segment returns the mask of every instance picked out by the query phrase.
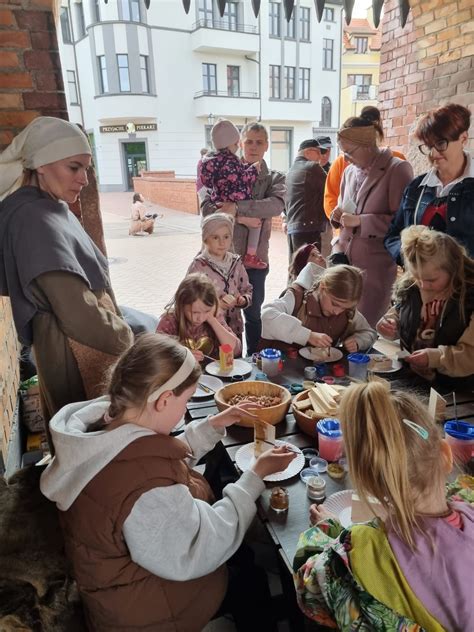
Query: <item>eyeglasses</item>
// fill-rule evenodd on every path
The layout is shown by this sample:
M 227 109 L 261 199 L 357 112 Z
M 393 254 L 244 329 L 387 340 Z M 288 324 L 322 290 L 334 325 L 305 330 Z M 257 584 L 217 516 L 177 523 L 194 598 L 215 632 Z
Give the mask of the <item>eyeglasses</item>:
M 344 156 L 350 159 L 351 158 L 352 158 L 355 153 L 360 149 L 360 146 L 358 146 L 351 152 L 342 149 L 342 147 L 340 147 L 340 148 Z
M 419 151 L 424 155 L 428 155 L 431 153 L 432 149 L 436 149 L 437 152 L 443 153 L 447 150 L 448 146 L 451 141 L 445 139 L 441 139 L 437 141 L 432 145 L 422 144 L 418 146 Z
M 320 152 L 323 156 L 324 155 L 328 153 L 328 149 L 320 148 Z

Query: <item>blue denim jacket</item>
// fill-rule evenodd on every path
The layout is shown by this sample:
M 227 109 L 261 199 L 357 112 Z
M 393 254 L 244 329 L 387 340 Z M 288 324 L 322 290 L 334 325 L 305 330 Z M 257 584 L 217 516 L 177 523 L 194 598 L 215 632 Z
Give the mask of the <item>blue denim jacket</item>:
M 420 223 L 426 208 L 436 196 L 434 187 L 424 186 L 419 186 L 425 175 L 425 173 L 412 181 L 405 190 L 400 207 L 391 223 L 384 241 L 385 247 L 398 264 L 402 266 L 402 260 L 400 254 L 400 234 L 403 229 L 411 225 Z M 452 188 L 447 197 L 447 233 L 465 246 L 470 257 L 474 257 L 474 178 L 467 177 Z

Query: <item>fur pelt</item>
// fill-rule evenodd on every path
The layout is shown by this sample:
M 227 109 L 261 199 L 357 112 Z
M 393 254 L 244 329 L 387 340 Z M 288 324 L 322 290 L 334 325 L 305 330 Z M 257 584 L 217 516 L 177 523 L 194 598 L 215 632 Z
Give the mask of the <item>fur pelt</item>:
M 40 493 L 39 478 L 44 468 L 31 466 L 18 471 L 8 482 L 0 477 L 0 632 L 85 632 L 86 628 L 76 584 L 70 575 L 67 561 L 64 554 L 64 544 L 56 507 Z

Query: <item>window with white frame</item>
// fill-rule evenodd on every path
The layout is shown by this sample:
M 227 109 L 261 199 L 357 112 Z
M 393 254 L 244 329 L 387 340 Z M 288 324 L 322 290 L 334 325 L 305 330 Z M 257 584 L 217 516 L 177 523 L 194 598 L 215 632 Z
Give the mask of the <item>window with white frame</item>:
M 334 22 L 334 8 L 325 7 L 323 14 L 323 20 L 329 22 Z
M 227 2 L 224 14 L 222 18 L 223 27 L 229 30 L 236 31 L 238 28 L 238 3 L 234 2 Z
M 334 39 L 329 39 L 323 38 L 323 70 L 334 70 L 333 64 L 334 60 Z
M 148 60 L 148 56 L 140 55 L 140 67 L 141 83 L 142 93 L 150 93 L 149 83 Z
M 286 39 L 296 39 L 296 14 L 298 8 L 294 7 L 291 17 L 288 22 L 285 17 L 283 21 L 284 23 L 284 34 Z
M 199 21 L 204 27 L 213 28 L 213 0 L 199 0 L 198 9 L 198 13 Z
M 329 97 L 326 96 L 322 98 L 321 105 L 321 114 L 320 127 L 332 127 L 332 103 Z
M 77 32 L 78 39 L 84 37 L 86 33 L 84 13 L 82 1 L 78 3 L 75 3 L 76 18 L 78 34 Z
M 92 0 L 91 3 L 91 10 L 92 20 L 95 22 L 100 22 L 101 17 L 100 10 L 100 0 Z
M 76 75 L 75 71 L 67 70 L 67 76 L 68 90 L 70 102 L 71 105 L 75 105 L 79 104 L 78 93 L 76 79 Z
M 269 65 L 269 76 L 270 84 L 269 88 L 270 98 L 276 99 L 280 99 L 281 95 L 280 89 L 281 73 L 281 66 L 277 65 Z
M 98 63 L 99 85 L 99 89 L 101 94 L 108 93 L 109 91 L 108 78 L 107 74 L 106 59 L 104 55 L 97 56 Z
M 140 6 L 140 0 L 121 0 L 122 14 L 122 19 L 126 21 L 139 22 L 141 21 Z
M 301 41 L 310 42 L 310 7 L 300 7 L 299 12 L 300 33 L 300 37 Z
M 69 19 L 69 13 L 68 8 L 62 6 L 60 13 L 60 19 L 62 38 L 64 43 L 72 43 L 72 40 Z
M 295 100 L 295 80 L 296 68 L 292 66 L 284 66 L 284 99 Z
M 367 53 L 368 47 L 368 37 L 363 37 L 357 36 L 356 35 L 354 45 L 355 43 L 355 52 L 358 54 L 363 54 Z
M 120 92 L 130 92 L 130 80 L 128 60 L 128 54 L 117 54 L 117 61 L 119 76 L 119 86 Z
M 203 87 L 204 94 L 211 95 L 217 95 L 217 81 L 216 64 L 206 63 L 202 63 L 202 67 Z
M 357 86 L 357 93 L 356 91 L 357 98 L 361 98 L 368 97 L 371 83 L 372 84 L 372 74 L 348 74 L 348 86 L 355 85 Z
M 227 68 L 227 88 L 228 96 L 232 96 L 236 97 L 240 96 L 240 66 L 228 65 Z
M 293 130 L 290 128 L 271 128 L 270 133 L 271 168 L 275 170 L 284 172 L 288 171 L 291 163 L 292 139 Z
M 280 27 L 281 23 L 281 2 L 269 2 L 269 28 L 270 36 L 280 37 L 281 33 Z
M 310 68 L 299 68 L 299 100 L 310 100 Z

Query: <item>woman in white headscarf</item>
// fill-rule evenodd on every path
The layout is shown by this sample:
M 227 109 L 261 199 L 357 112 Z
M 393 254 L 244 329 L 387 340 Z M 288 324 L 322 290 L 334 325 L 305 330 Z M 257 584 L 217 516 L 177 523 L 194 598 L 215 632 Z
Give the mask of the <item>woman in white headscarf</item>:
M 14 320 L 20 341 L 27 345 L 32 345 L 38 372 L 43 409 L 46 421 L 65 404 L 92 398 L 101 394 L 106 370 L 132 342 L 131 330 L 121 317 L 111 289 L 107 260 L 86 233 L 67 205 L 76 201 L 87 180 L 86 172 L 91 162 L 91 151 L 86 137 L 76 125 L 54 117 L 39 117 L 27 126 L 0 155 L 0 295 L 10 297 Z

